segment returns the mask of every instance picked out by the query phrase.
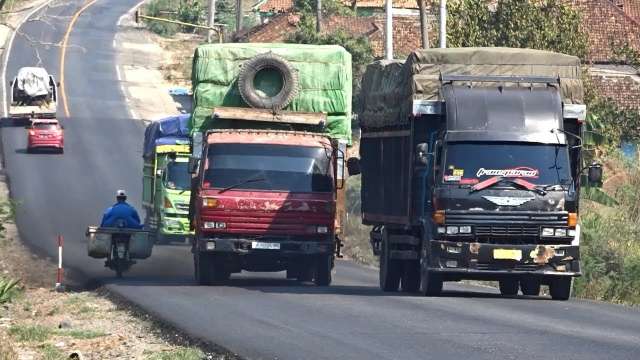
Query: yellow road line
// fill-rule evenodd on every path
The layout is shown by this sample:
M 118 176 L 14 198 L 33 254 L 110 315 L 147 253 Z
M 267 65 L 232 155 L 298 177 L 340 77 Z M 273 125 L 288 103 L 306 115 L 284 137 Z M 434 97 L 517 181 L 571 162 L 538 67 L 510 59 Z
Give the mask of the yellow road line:
M 64 106 L 64 112 L 67 119 L 70 115 L 64 86 L 64 76 L 65 64 L 66 50 L 69 37 L 72 29 L 80 14 L 89 7 L 94 4 L 98 0 L 92 0 L 87 3 L 74 14 L 69 24 L 63 39 L 60 58 L 60 85 L 59 89 L 60 93 Z

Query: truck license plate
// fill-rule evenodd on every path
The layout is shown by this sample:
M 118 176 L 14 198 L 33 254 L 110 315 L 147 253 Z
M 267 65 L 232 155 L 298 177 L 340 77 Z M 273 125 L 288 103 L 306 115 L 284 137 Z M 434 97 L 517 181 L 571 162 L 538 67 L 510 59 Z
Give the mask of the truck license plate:
M 255 249 L 279 250 L 280 248 L 280 243 L 271 243 L 259 242 L 253 241 L 252 244 L 252 248 Z
M 522 258 L 522 252 L 521 250 L 511 249 L 493 249 L 493 258 L 496 260 L 513 260 L 520 261 Z

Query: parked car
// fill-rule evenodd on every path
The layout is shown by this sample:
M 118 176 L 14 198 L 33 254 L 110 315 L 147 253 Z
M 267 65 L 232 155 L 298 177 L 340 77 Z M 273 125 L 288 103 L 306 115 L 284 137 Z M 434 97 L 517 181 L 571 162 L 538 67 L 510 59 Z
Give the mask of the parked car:
M 28 140 L 27 151 L 30 153 L 40 149 L 53 149 L 60 153 L 64 153 L 64 133 L 63 128 L 59 123 L 57 119 L 35 119 L 26 127 L 28 132 Z

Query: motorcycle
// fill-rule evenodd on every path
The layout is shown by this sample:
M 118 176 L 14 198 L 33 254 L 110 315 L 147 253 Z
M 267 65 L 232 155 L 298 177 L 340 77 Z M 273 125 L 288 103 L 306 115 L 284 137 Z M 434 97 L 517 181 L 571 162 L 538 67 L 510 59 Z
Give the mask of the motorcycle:
M 128 271 L 136 262 L 134 259 L 145 259 L 151 256 L 153 245 L 153 240 L 150 235 L 150 231 L 126 228 L 119 223 L 117 227 L 106 227 L 88 226 L 86 233 L 88 244 L 88 255 L 93 258 L 106 258 L 105 266 L 116 272 L 117 278 L 122 278 L 124 272 Z

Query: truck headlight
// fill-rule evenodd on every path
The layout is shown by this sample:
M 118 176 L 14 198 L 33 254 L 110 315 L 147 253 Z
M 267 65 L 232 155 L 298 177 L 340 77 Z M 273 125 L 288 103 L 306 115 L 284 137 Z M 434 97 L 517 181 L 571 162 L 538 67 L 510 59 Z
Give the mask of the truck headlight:
M 447 226 L 446 231 L 447 234 L 450 235 L 458 234 L 459 230 L 460 229 L 456 226 Z
M 567 235 L 567 231 L 566 229 L 558 228 L 559 229 L 555 229 L 555 236 L 560 237 L 566 237 Z
M 165 224 L 169 227 L 179 227 L 181 226 L 181 222 L 177 220 L 173 219 L 165 218 L 164 220 Z
M 472 231 L 471 226 L 460 226 L 459 228 L 459 232 L 463 234 L 470 234 Z
M 226 223 L 224 222 L 204 222 L 204 228 L 207 229 L 225 229 L 226 227 Z
M 327 226 L 317 226 L 316 231 L 317 233 L 322 234 L 327 234 L 329 229 L 328 228 Z
M 542 236 L 547 237 L 555 236 L 554 235 L 554 229 L 552 228 L 543 228 L 542 231 Z
M 567 235 L 571 237 L 575 237 L 576 233 L 576 230 L 574 229 L 570 229 L 567 231 Z
M 446 232 L 446 228 L 442 226 L 437 228 L 437 232 L 440 234 L 444 234 Z

